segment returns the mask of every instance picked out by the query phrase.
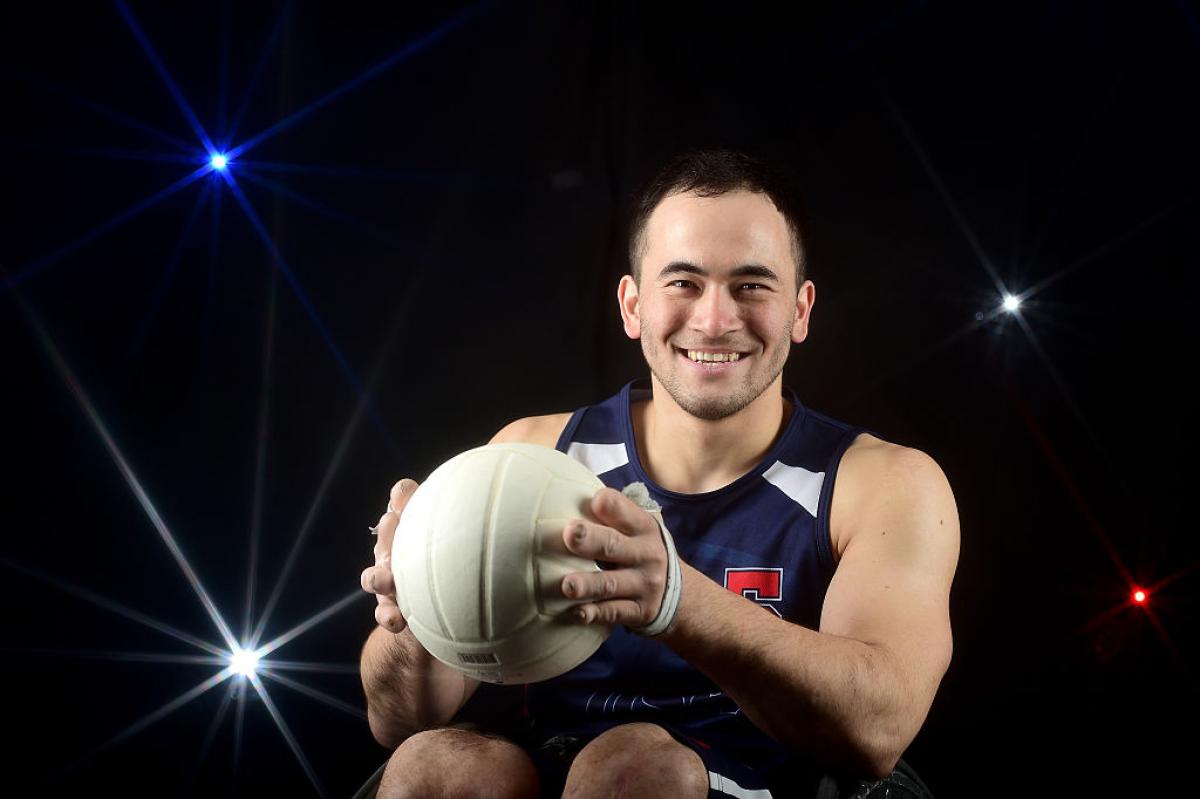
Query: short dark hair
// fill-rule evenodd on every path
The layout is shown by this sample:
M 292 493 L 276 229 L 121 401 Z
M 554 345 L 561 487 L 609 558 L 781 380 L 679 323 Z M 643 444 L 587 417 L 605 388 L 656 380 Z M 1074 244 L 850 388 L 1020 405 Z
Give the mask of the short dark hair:
M 803 284 L 807 270 L 805 246 L 805 217 L 803 201 L 793 181 L 772 166 L 745 153 L 722 149 L 694 149 L 677 155 L 654 176 L 637 197 L 629 227 L 629 255 L 631 272 L 636 282 L 640 282 L 641 261 L 645 248 L 645 230 L 651 214 L 665 198 L 678 194 L 694 194 L 701 197 L 716 197 L 735 191 L 743 190 L 766 195 L 785 219 L 791 235 L 797 289 Z

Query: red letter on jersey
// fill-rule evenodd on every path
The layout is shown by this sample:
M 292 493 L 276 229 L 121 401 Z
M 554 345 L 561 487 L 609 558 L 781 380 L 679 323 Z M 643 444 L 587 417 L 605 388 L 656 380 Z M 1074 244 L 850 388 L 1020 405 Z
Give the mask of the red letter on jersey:
M 782 586 L 783 568 L 725 568 L 725 587 L 729 590 L 753 601 L 761 602 L 782 601 Z

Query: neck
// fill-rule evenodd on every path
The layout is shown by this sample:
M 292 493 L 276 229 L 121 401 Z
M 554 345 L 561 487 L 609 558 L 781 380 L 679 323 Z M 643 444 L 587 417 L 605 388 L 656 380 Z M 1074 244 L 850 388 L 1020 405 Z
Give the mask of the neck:
M 793 411 L 792 403 L 783 398 L 781 377 L 749 405 L 731 416 L 714 421 L 700 419 L 684 411 L 663 388 L 656 378 L 652 376 L 653 398 L 631 408 L 638 451 L 644 469 L 659 486 L 675 492 L 692 494 L 712 491 L 731 483 L 755 467 L 778 439 Z

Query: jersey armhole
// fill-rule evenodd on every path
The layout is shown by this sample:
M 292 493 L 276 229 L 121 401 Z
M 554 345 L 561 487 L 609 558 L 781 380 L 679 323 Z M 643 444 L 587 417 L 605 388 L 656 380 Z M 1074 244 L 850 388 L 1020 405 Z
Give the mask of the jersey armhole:
M 863 428 L 850 428 L 841 438 L 831 455 L 825 470 L 825 475 L 819 500 L 817 519 L 817 545 L 819 557 L 827 580 L 831 580 L 837 565 L 833 551 L 830 521 L 830 508 L 838 471 L 842 459 L 846 451 L 860 434 L 866 433 L 878 437 L 873 431 Z
M 560 435 L 555 448 L 560 451 L 566 453 L 572 439 L 587 410 L 587 406 L 574 411 L 571 417 Z

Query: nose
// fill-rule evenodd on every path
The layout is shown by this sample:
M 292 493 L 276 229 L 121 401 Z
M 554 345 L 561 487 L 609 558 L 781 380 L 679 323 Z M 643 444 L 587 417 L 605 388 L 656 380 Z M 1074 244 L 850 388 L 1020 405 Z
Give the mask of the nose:
M 714 286 L 705 291 L 692 308 L 691 327 L 704 335 L 707 340 L 716 341 L 728 334 L 741 328 L 742 324 L 737 303 L 725 286 Z

